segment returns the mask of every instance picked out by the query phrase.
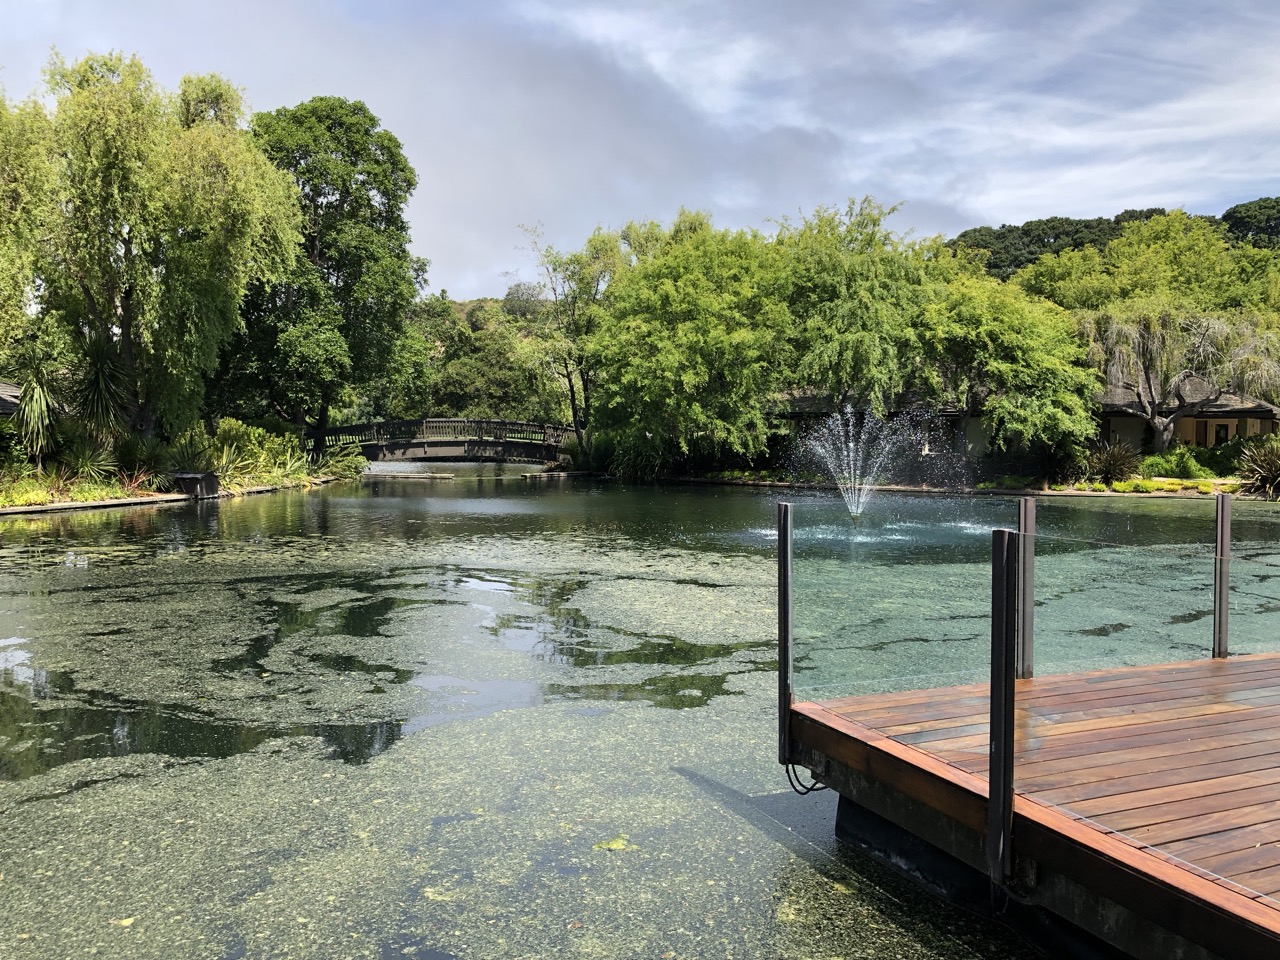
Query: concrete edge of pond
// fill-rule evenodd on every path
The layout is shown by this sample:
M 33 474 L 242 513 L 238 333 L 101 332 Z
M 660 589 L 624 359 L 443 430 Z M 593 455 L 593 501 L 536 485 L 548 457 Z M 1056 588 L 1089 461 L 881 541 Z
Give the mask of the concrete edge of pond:
M 25 515 L 127 507 L 155 507 L 198 502 L 200 498 L 183 494 L 158 494 L 146 496 L 81 502 L 67 501 L 38 505 L 7 507 L 0 508 L 0 518 Z M 279 486 L 266 486 L 252 487 L 237 491 L 222 490 L 215 496 L 204 499 L 229 499 L 237 497 L 277 492 L 283 489 L 304 489 L 336 482 L 339 477 L 312 478 L 304 488 L 287 488 Z

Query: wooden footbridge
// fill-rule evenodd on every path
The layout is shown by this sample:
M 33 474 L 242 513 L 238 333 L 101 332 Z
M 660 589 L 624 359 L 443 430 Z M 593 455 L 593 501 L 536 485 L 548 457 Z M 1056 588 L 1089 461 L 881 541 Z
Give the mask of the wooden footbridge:
M 1110 949 L 1150 960 L 1274 960 L 1280 953 L 1280 653 L 1259 653 L 1227 658 L 1226 584 L 1229 559 L 1230 504 L 1220 499 L 1213 655 L 1201 660 L 1036 677 L 1031 668 L 1031 596 L 1023 578 L 1034 561 L 1034 502 L 1024 532 L 993 530 L 991 683 L 805 701 L 793 696 L 791 681 L 792 616 L 790 504 L 779 505 L 780 763 L 803 767 L 840 795 L 837 834 L 971 905 L 985 901 L 1051 946 L 1051 956 L 1111 956 Z
M 357 444 L 367 459 L 374 461 L 499 461 L 541 463 L 558 460 L 565 439 L 573 435 L 573 427 L 507 420 L 430 418 L 417 420 L 397 420 L 332 427 L 322 431 L 309 431 L 304 440 L 308 453 L 342 445 Z

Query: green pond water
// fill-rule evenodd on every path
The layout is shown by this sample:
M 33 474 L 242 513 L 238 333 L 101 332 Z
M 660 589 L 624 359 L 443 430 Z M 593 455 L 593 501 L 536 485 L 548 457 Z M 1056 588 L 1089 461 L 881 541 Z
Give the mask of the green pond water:
M 185 507 L 52 515 L 0 520 L 0 957 L 510 957 L 1037 957 L 1004 929 L 941 904 L 833 841 L 833 795 L 794 796 L 776 762 L 775 493 L 708 487 L 631 488 L 595 481 L 530 482 L 488 471 L 453 481 L 380 480 Z M 1013 501 L 888 497 L 854 528 L 829 494 L 797 499 L 798 680 L 842 693 L 979 669 L 981 625 L 945 605 L 956 588 L 981 588 L 990 526 L 1012 521 Z M 1038 570 L 1056 570 L 1060 622 L 1041 619 L 1080 656 L 1150 658 L 1206 633 L 1195 578 L 1175 563 L 1143 569 L 1167 619 L 1184 618 L 1144 644 L 1114 647 L 1132 628 L 1094 594 L 1098 568 L 1135 555 L 1193 557 L 1212 532 L 1211 504 L 1128 505 L 1042 507 L 1042 528 L 1109 540 L 1107 546 L 1045 545 Z M 1239 616 L 1265 643 L 1273 515 L 1263 509 L 1241 522 L 1250 542 Z

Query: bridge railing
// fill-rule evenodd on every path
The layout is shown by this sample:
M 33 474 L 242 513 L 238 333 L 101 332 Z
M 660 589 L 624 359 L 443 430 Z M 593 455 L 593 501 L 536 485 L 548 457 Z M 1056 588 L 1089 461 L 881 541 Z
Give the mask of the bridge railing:
M 307 449 L 313 449 L 322 435 L 326 446 L 428 440 L 481 440 L 512 441 L 556 445 L 561 445 L 572 429 L 568 426 L 490 419 L 428 418 L 419 420 L 394 420 L 332 427 L 320 432 L 308 432 L 306 439 Z

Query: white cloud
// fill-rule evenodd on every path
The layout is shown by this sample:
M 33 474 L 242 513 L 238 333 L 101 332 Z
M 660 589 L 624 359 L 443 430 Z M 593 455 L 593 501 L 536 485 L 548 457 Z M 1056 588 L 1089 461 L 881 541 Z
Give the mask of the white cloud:
M 816 0 L 787 6 L 772 0 L 638 0 L 624 7 L 597 0 L 519 0 L 490 4 L 281 0 L 228 0 L 216 6 L 137 0 L 53 0 L 11 12 L 0 40 L 0 81 L 12 97 L 35 89 L 52 43 L 70 58 L 92 49 L 136 50 L 167 86 L 188 72 L 219 71 L 245 87 L 255 109 L 272 109 L 324 93 L 362 99 L 402 141 L 421 181 L 409 210 L 416 252 L 433 259 L 432 282 L 458 297 L 501 293 L 513 268 L 528 271 L 518 224 L 540 222 L 556 247 L 577 247 L 596 225 L 619 226 L 631 219 L 669 219 L 680 206 L 707 209 L 725 226 L 749 226 L 871 192 L 885 203 L 908 201 L 894 221 L 923 233 L 1054 215 L 1109 215 L 1131 206 L 1176 206 L 1216 213 L 1241 200 L 1280 193 L 1280 64 L 1280 13 L 1261 1 L 1213 7 L 1188 0 L 1094 0 L 1058 6 L 1009 0 Z

